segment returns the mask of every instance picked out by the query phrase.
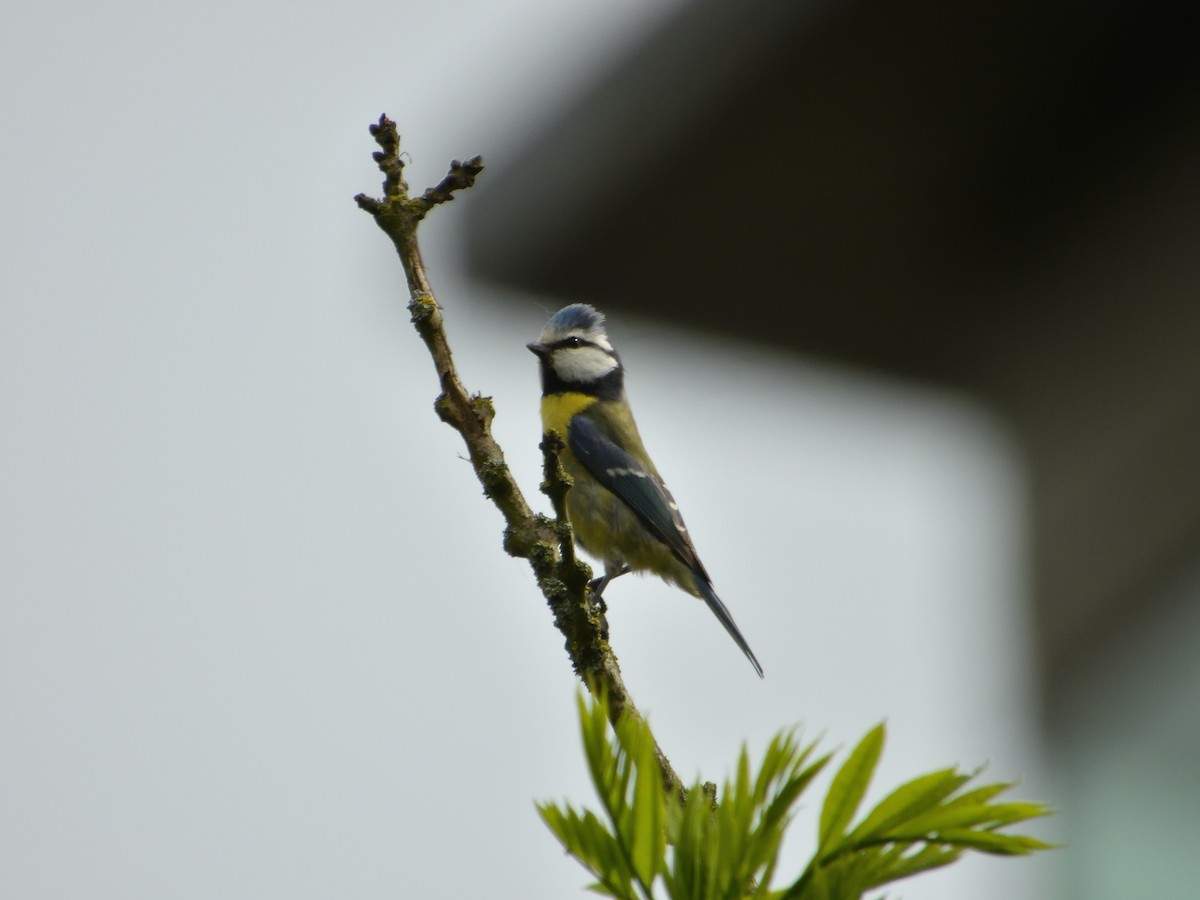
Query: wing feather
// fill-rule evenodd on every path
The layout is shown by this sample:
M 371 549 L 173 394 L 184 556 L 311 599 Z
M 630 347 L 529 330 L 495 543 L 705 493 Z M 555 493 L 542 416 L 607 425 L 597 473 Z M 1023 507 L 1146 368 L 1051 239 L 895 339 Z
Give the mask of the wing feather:
M 568 445 L 577 459 L 599 483 L 609 490 L 634 513 L 650 532 L 667 546 L 676 558 L 692 571 L 700 595 L 754 667 L 759 677 L 763 677 L 763 670 L 728 610 L 712 588 L 711 580 L 700 561 L 672 496 L 655 472 L 615 442 L 602 424 L 589 415 L 590 410 L 572 417 L 568 430 Z
M 578 460 L 600 484 L 612 492 L 634 512 L 651 533 L 665 544 L 679 560 L 704 578 L 708 577 L 689 538 L 673 497 L 656 474 L 612 440 L 592 417 L 585 414 L 573 417 L 568 432 L 568 445 Z

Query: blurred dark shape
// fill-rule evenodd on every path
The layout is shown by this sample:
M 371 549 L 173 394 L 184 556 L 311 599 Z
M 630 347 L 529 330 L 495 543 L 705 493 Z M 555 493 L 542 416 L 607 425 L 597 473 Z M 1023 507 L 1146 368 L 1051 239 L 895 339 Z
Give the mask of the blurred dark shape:
M 480 276 L 568 298 L 689 323 L 971 393 L 1004 416 L 1022 443 L 1031 475 L 1037 624 L 1051 716 L 1056 675 L 1114 640 L 1200 545 L 1200 6 L 1161 1 L 970 3 L 935 0 L 820 3 L 703 1 L 685 6 L 558 119 L 475 197 L 469 253 Z

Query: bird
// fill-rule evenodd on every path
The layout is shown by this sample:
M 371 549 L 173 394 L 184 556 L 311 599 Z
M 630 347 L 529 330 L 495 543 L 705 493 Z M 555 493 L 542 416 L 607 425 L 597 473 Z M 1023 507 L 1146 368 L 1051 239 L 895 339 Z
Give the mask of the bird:
M 763 669 L 714 587 L 697 553 L 677 505 L 644 446 L 627 398 L 623 363 L 607 337 L 604 315 L 589 304 L 575 303 L 562 308 L 549 319 L 537 340 L 526 345 L 538 357 L 542 389 L 541 412 L 543 432 L 556 432 L 565 442 L 560 458 L 573 483 L 566 497 L 566 512 L 578 545 L 605 565 L 605 575 L 593 582 L 593 597 L 599 599 L 610 580 L 628 572 L 652 573 L 698 598 L 703 599 L 762 679 Z

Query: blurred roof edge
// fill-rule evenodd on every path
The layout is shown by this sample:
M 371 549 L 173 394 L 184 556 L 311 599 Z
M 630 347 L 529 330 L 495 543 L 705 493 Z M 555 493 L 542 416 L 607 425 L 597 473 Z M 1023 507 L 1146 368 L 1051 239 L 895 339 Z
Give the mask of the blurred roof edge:
M 604 79 L 586 89 L 564 116 L 547 122 L 546 130 L 524 137 L 515 164 L 494 169 L 471 225 L 472 264 L 482 277 L 523 284 L 538 267 L 539 251 L 563 232 L 577 230 L 580 221 L 620 200 L 620 185 L 677 144 L 679 136 L 695 130 L 716 103 L 730 102 L 758 76 L 759 66 L 748 61 L 776 56 L 784 42 L 829 4 L 826 0 L 757 0 L 751 16 L 742 5 L 722 0 L 688 2 L 641 43 L 611 61 Z

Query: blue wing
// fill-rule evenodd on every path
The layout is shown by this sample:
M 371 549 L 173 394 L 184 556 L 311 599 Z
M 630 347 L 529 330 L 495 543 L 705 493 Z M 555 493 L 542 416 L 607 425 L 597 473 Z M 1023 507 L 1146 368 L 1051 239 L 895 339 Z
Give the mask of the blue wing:
M 613 493 L 634 512 L 651 533 L 665 544 L 678 559 L 704 579 L 708 577 L 686 532 L 672 496 L 655 474 L 611 439 L 594 419 L 584 414 L 573 417 L 568 430 L 568 445 L 578 460 L 598 482 Z
M 702 598 L 752 664 L 760 678 L 764 676 L 762 668 L 723 602 L 719 599 L 686 531 L 672 496 L 654 472 L 649 469 L 610 438 L 603 427 L 585 413 L 574 417 L 568 429 L 568 445 L 576 457 L 595 479 L 631 509 L 651 533 L 665 544 L 680 561 L 692 571 Z

